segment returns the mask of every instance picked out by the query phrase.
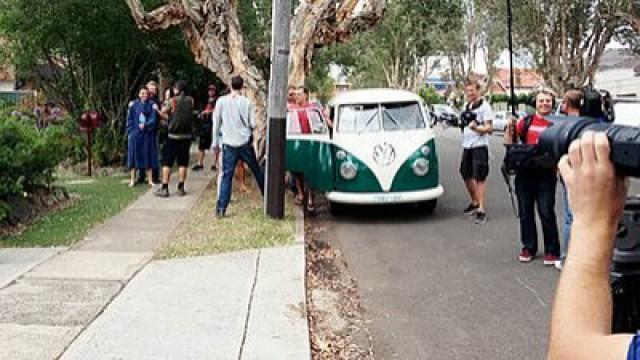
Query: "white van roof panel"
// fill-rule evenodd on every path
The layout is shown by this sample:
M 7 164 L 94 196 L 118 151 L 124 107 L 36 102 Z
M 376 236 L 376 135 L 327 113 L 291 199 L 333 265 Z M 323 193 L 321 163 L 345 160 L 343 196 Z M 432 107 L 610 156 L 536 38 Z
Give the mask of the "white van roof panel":
M 349 104 L 369 104 L 395 102 L 400 102 L 421 101 L 420 97 L 414 93 L 404 90 L 381 88 L 377 88 L 375 89 L 362 89 L 343 92 L 338 94 L 328 102 L 332 105 Z

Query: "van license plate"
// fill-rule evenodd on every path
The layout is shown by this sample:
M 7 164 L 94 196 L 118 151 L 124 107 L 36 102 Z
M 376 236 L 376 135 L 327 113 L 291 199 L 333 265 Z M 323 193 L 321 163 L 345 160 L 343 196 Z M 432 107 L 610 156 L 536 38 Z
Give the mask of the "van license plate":
M 383 194 L 381 195 L 375 195 L 374 198 L 375 202 L 383 204 L 388 203 L 395 203 L 401 201 L 402 197 L 401 195 L 397 194 Z

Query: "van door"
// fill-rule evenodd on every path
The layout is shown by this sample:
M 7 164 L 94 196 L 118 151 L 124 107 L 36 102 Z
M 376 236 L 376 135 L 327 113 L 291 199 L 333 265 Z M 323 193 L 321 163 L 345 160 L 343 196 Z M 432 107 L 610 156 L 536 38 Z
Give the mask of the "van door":
M 333 147 L 326 120 L 320 109 L 313 107 L 298 108 L 290 107 L 287 114 L 286 171 L 303 173 L 308 184 L 314 191 L 331 191 L 334 187 L 335 177 Z

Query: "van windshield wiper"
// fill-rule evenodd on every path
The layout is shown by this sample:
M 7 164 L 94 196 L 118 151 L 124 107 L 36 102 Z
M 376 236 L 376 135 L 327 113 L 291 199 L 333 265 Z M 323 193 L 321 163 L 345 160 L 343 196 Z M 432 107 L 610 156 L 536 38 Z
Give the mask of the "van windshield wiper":
M 359 132 L 358 130 L 358 135 L 364 132 L 375 118 L 375 117 L 377 114 L 377 112 L 373 112 L 371 116 L 367 121 L 365 124 L 365 125 Z

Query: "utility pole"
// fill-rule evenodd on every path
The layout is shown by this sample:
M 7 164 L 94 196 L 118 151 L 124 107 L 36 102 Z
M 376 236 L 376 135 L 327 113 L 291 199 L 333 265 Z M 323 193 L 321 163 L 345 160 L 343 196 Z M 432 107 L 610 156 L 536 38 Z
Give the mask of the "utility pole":
M 286 132 L 286 116 L 287 110 L 286 97 L 288 81 L 289 61 L 290 17 L 290 0 L 273 0 L 272 11 L 272 24 L 271 63 L 268 104 L 267 153 L 265 194 L 264 201 L 265 214 L 271 218 L 280 219 L 284 218 L 285 174 Z
M 508 31 L 508 42 L 510 61 L 509 59 L 510 79 L 510 101 L 512 114 L 515 118 L 517 105 L 515 94 L 514 83 L 513 55 L 513 46 L 512 23 L 512 9 L 511 0 L 507 0 L 507 9 Z

